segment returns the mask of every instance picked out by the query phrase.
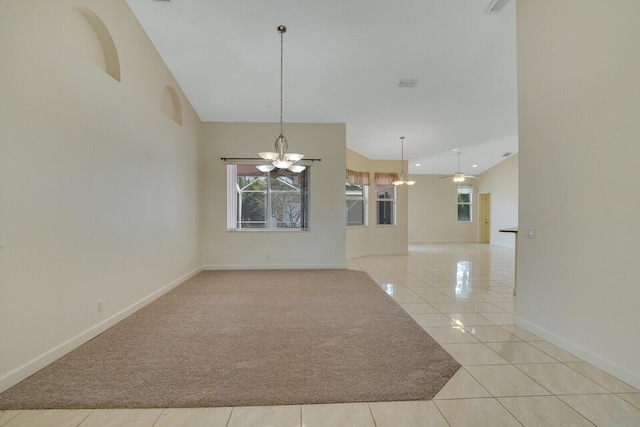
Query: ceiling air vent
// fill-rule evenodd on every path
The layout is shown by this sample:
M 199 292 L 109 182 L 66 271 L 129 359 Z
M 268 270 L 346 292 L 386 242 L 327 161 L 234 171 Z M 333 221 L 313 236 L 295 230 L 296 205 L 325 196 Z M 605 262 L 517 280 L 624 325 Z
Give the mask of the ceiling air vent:
M 485 14 L 499 14 L 507 4 L 510 0 L 492 0 L 488 6 L 485 10 Z
M 418 84 L 418 80 L 416 79 L 401 79 L 398 83 L 398 87 L 403 88 L 414 88 Z
M 505 152 L 502 156 L 502 157 L 506 157 L 505 158 L 510 156 L 514 153 L 509 152 Z

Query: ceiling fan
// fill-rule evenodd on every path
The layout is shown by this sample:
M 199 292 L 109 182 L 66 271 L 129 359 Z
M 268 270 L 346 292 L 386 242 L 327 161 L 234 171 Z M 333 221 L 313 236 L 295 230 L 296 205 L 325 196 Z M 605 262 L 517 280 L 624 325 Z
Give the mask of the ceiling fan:
M 479 177 L 471 175 L 467 175 L 461 172 L 460 171 L 460 158 L 461 152 L 457 152 L 458 158 L 458 172 L 452 175 L 442 176 L 438 178 L 442 179 L 453 178 L 453 182 L 454 182 L 458 183 L 463 182 L 467 179 L 478 179 Z

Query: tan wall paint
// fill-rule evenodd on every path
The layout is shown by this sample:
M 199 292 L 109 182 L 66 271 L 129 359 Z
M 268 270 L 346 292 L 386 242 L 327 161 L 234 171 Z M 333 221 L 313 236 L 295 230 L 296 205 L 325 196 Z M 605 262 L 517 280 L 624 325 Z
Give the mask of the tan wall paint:
M 640 210 L 640 181 L 637 176 L 640 156 L 640 54 L 640 2 L 633 0 L 519 0 L 517 6 L 517 25 L 520 170 L 519 227 L 536 226 L 536 238 L 527 240 L 520 232 L 518 247 L 518 279 L 517 323 L 635 386 L 640 388 L 640 341 L 638 336 L 640 289 L 634 268 L 638 261 L 638 244 L 640 237 L 637 215 Z
M 457 184 L 450 179 L 441 179 L 436 175 L 411 175 L 417 182 L 410 191 L 409 204 L 409 243 L 443 243 L 466 242 L 477 242 L 478 238 L 477 224 L 478 214 L 478 201 L 477 180 L 467 180 L 464 185 L 473 186 L 472 205 L 472 222 L 457 222 Z
M 346 227 L 346 243 L 347 257 L 352 258 L 370 255 L 395 255 L 408 253 L 408 200 L 413 189 L 406 186 L 397 187 L 396 198 L 396 226 L 376 226 L 376 212 L 374 176 L 375 172 L 394 172 L 399 173 L 399 161 L 371 160 L 347 148 L 347 168 L 357 171 L 370 173 L 371 184 L 369 188 L 367 209 L 368 223 L 367 227 Z M 343 209 L 342 225 L 345 226 L 344 209 L 344 177 L 343 179 L 343 199 L 342 203 Z M 405 170 L 409 168 L 405 160 Z
M 476 180 L 467 180 L 464 184 L 474 187 L 472 218 L 472 223 L 457 223 L 457 185 L 450 179 L 440 179 L 438 175 L 411 175 L 418 183 L 410 190 L 409 205 L 409 229 L 410 243 L 439 243 L 478 242 L 480 237 L 479 220 L 479 193 L 491 193 L 491 244 L 507 247 L 516 247 L 512 234 L 499 233 L 498 229 L 517 225 L 518 181 L 518 155 L 516 154 L 486 171 Z
M 105 329 L 135 308 L 184 279 L 201 265 L 199 179 L 200 121 L 182 93 L 178 90 L 183 112 L 182 127 L 160 111 L 163 89 L 168 85 L 179 87 L 124 1 L 41 1 L 4 1 L 0 3 L 0 58 L 0 193 L 0 231 L 3 243 L 0 256 L 0 391 L 13 384 Z M 76 5 L 87 6 L 104 22 L 117 46 L 122 82 L 111 77 L 88 56 L 79 54 L 65 30 L 69 17 L 77 18 Z M 96 301 L 103 300 L 104 311 L 99 314 Z M 94 40 L 84 47 L 95 53 Z
M 226 169 L 221 157 L 256 157 L 259 151 L 273 150 L 273 143 L 279 132 L 279 123 L 204 123 L 203 128 L 203 180 L 202 193 L 203 213 L 202 217 L 203 257 L 205 268 L 214 269 L 249 268 L 346 268 L 344 208 L 346 129 L 344 124 L 285 124 L 284 131 L 289 143 L 289 151 L 302 153 L 309 158 L 321 158 L 322 162 L 311 164 L 310 231 L 301 232 L 281 231 L 227 231 L 226 210 Z
M 514 154 L 505 160 L 481 174 L 478 185 L 478 189 L 480 193 L 491 193 L 491 219 L 490 242 L 493 245 L 515 248 L 515 243 L 514 235 L 511 233 L 503 233 L 499 232 L 500 229 L 518 226 L 518 154 Z

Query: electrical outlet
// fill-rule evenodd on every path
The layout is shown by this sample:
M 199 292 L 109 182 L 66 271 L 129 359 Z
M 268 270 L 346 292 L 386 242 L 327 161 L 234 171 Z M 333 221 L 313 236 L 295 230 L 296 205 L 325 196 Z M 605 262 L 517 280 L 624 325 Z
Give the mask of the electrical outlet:
M 103 300 L 98 300 L 97 304 L 98 312 L 103 312 Z
M 267 254 L 266 257 L 267 260 L 271 260 L 271 254 Z

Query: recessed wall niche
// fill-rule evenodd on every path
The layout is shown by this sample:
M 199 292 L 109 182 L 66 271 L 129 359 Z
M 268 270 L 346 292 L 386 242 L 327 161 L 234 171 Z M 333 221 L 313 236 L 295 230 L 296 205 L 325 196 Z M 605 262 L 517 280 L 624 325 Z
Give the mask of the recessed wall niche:
M 117 81 L 121 81 L 119 58 L 115 44 L 111 35 L 104 23 L 94 12 L 87 8 L 79 6 L 72 9 L 68 12 L 65 21 L 65 42 L 69 49 L 94 64 Z
M 181 104 L 176 90 L 171 86 L 169 85 L 164 88 L 162 96 L 161 107 L 161 111 L 180 125 L 182 125 L 182 115 Z

